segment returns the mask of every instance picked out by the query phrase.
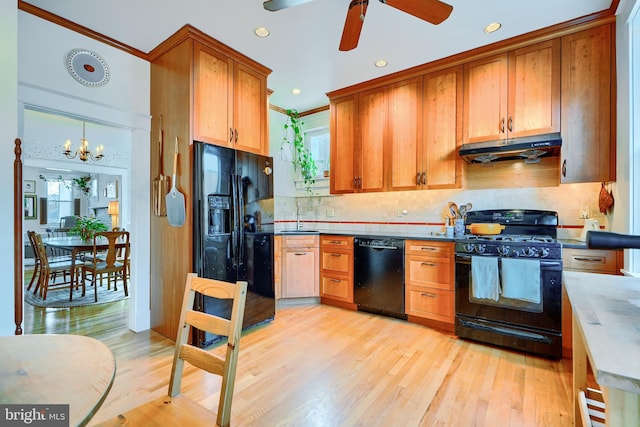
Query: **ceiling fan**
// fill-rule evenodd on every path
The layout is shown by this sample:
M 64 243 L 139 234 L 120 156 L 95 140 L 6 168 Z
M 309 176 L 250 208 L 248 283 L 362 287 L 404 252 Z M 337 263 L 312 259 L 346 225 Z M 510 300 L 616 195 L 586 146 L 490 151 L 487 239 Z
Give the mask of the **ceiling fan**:
M 378 0 L 382 3 L 403 11 L 416 17 L 436 25 L 447 19 L 453 10 L 452 6 L 437 0 Z M 340 51 L 348 51 L 357 47 L 369 0 L 351 0 L 349 6 L 341 40 L 339 48 Z M 269 11 L 276 11 L 306 3 L 313 0 L 268 0 L 263 3 L 264 8 Z

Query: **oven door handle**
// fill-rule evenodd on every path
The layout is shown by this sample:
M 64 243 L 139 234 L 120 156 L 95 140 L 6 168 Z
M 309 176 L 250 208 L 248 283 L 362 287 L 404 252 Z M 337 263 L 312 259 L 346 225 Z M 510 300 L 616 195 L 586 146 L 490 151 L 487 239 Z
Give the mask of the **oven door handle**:
M 540 266 L 541 268 L 545 268 L 562 267 L 562 262 L 559 260 L 542 260 L 541 258 L 540 262 Z M 455 255 L 456 259 L 472 260 L 471 259 L 471 258 L 476 255 L 462 254 L 457 254 Z M 501 257 L 493 257 L 496 258 L 503 258 Z M 535 260 L 535 257 L 531 259 Z
M 544 342 L 545 343 L 552 343 L 551 339 L 543 335 L 531 332 L 526 332 L 505 327 L 496 326 L 483 324 L 471 321 L 468 321 L 460 319 L 462 325 L 469 328 L 474 329 L 492 332 L 504 335 L 511 336 L 532 341 Z

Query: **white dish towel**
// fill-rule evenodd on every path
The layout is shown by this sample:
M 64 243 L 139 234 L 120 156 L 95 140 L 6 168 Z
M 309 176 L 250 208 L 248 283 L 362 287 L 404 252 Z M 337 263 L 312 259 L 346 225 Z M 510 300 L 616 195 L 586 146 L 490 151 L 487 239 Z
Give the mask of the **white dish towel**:
M 522 300 L 534 303 L 539 304 L 541 299 L 540 262 L 537 260 L 532 260 L 512 258 L 503 258 L 501 271 L 502 281 L 502 296 L 508 298 Z
M 471 260 L 471 278 L 472 296 L 476 299 L 489 299 L 494 301 L 498 301 L 500 294 L 500 285 L 498 271 L 498 258 L 494 257 L 473 256 Z

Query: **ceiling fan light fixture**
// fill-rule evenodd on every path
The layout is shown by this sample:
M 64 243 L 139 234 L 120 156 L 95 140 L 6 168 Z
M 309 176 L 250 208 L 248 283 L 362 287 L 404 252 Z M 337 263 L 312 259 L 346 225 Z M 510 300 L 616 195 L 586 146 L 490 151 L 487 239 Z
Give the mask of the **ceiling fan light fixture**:
M 259 27 L 254 30 L 255 35 L 261 38 L 265 38 L 269 36 L 270 35 L 270 31 L 265 27 Z
M 385 67 L 389 64 L 388 63 L 387 61 L 383 59 L 378 59 L 380 60 L 375 61 L 374 65 L 379 68 Z
M 491 23 L 484 28 L 484 32 L 488 34 L 492 33 L 500 29 L 502 25 L 500 23 L 494 22 L 492 23 Z

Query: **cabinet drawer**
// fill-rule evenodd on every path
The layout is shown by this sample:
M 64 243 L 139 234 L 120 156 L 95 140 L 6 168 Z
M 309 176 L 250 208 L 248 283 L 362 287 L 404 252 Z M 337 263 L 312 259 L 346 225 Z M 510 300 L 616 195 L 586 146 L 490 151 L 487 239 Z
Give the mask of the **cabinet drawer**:
M 319 235 L 293 235 L 284 237 L 283 243 L 283 247 L 287 248 L 296 247 L 319 247 Z
M 406 293 L 406 314 L 440 321 L 450 323 L 454 323 L 454 292 L 438 289 L 413 286 L 408 286 Z
M 327 274 L 323 274 L 321 280 L 321 288 L 320 293 L 321 297 L 325 297 L 351 303 L 353 303 L 353 282 L 350 277 L 346 276 Z
M 563 268 L 569 270 L 578 270 L 590 272 L 614 274 L 619 274 L 618 260 L 617 259 L 619 251 L 613 250 L 578 249 L 567 248 L 562 250 L 563 256 Z
M 453 252 L 454 244 L 450 242 L 427 241 L 413 240 L 406 240 L 405 245 L 405 253 L 411 254 L 422 255 L 432 257 L 440 257 L 449 258 L 453 256 Z
M 321 235 L 321 245 L 324 249 L 325 247 L 329 248 L 346 248 L 353 249 L 353 236 L 324 235 Z
M 330 270 L 334 272 L 347 274 L 351 274 L 353 266 L 353 260 L 351 252 L 341 252 L 335 251 L 327 252 L 323 250 L 322 254 L 321 263 L 321 268 L 324 270 Z
M 409 285 L 419 285 L 437 288 L 445 290 L 452 290 L 452 276 L 451 261 L 448 259 L 424 257 L 410 255 L 406 257 L 406 283 Z

